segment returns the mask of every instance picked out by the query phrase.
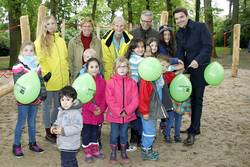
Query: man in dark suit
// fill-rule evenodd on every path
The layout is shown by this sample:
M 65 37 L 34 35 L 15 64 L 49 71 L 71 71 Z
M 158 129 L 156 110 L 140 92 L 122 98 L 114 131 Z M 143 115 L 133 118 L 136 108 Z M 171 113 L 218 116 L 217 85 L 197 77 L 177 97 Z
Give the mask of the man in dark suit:
M 184 62 L 185 69 L 190 73 L 190 78 L 192 85 L 191 106 L 192 108 L 191 123 L 187 131 L 188 135 L 186 140 L 184 140 L 184 145 L 193 145 L 195 141 L 195 135 L 200 134 L 200 122 L 202 111 L 203 96 L 206 84 L 204 77 L 204 71 L 206 67 L 210 61 L 212 50 L 212 42 L 211 35 L 207 27 L 204 23 L 195 22 L 188 18 L 188 11 L 184 8 L 177 8 L 173 13 L 176 23 L 179 28 L 176 34 L 177 48 L 177 52 L 176 56 Z

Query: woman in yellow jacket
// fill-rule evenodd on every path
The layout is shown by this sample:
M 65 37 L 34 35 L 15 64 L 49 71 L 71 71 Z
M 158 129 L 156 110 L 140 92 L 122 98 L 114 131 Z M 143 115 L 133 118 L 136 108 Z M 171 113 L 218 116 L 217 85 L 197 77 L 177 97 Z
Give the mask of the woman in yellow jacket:
M 101 41 L 102 45 L 103 58 L 102 58 L 104 65 L 104 74 L 105 80 L 109 80 L 113 71 L 113 65 L 117 57 L 123 57 L 127 51 L 129 44 L 133 37 L 131 34 L 124 30 L 125 28 L 125 23 L 126 25 L 124 18 L 120 16 L 116 16 L 118 17 L 115 17 L 112 23 L 112 30 L 111 30 L 106 33 Z
M 43 21 L 40 34 L 35 42 L 36 51 L 38 59 L 42 69 L 42 74 L 44 78 L 49 81 L 45 84 L 47 92 L 47 99 L 42 103 L 43 111 L 43 120 L 46 132 L 45 138 L 51 142 L 56 142 L 56 136 L 50 133 L 50 128 L 56 119 L 57 118 L 58 108 L 60 106 L 59 101 L 59 92 L 62 88 L 68 84 L 69 80 L 69 76 L 68 57 L 67 48 L 65 42 L 59 35 L 60 34 L 55 33 L 57 27 L 55 18 L 52 16 L 47 16 Z

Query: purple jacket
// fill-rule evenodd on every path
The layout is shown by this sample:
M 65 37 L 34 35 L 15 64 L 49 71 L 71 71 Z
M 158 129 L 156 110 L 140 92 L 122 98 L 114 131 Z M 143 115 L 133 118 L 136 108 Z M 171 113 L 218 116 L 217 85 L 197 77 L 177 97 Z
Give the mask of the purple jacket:
M 104 122 L 104 113 L 107 107 L 105 97 L 105 88 L 106 84 L 105 81 L 99 73 L 94 79 L 96 84 L 96 93 L 93 99 L 87 103 L 83 104 L 82 108 L 82 112 L 83 124 L 87 124 L 96 125 L 100 124 Z M 101 111 L 101 114 L 97 116 L 94 115 L 94 111 L 95 111 L 97 107 L 99 107 Z
M 136 119 L 136 116 L 135 111 L 139 104 L 138 89 L 136 82 L 131 78 L 127 76 L 121 77 L 123 76 L 117 75 L 113 75 L 110 80 L 107 81 L 106 91 L 105 92 L 106 100 L 108 107 L 106 116 L 106 120 L 109 122 L 114 123 L 126 123 L 131 122 L 131 121 Z M 121 117 L 121 113 L 123 108 L 124 108 L 127 115 L 125 117 Z

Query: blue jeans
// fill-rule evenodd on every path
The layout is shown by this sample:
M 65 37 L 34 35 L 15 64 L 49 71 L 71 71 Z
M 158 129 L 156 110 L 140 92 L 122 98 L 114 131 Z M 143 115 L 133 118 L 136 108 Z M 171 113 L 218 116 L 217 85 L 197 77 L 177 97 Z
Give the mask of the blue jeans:
M 15 145 L 19 145 L 21 144 L 21 140 L 22 132 L 25 126 L 26 120 L 26 116 L 28 120 L 28 129 L 29 139 L 29 143 L 33 143 L 36 142 L 36 136 L 35 138 L 36 130 L 36 120 L 37 110 L 38 110 L 36 105 L 18 105 L 18 115 L 16 127 L 15 129 L 14 142 Z
M 151 147 L 153 144 L 156 134 L 156 130 L 157 120 L 152 120 L 150 119 L 146 120 L 143 118 L 141 118 L 142 122 L 142 126 L 143 130 L 142 135 L 142 148 L 146 149 Z
M 47 96 L 46 100 L 42 103 L 43 113 L 43 120 L 45 128 L 50 128 L 53 123 L 54 123 L 57 117 L 58 112 L 58 108 L 60 105 L 59 100 L 59 91 L 47 91 Z
M 180 131 L 182 120 L 182 115 L 177 113 L 173 111 L 172 112 L 168 112 L 169 117 L 166 122 L 166 127 L 165 131 L 166 133 L 166 137 L 170 137 L 171 129 L 171 128 L 173 125 L 174 122 L 175 124 L 174 123 L 175 133 L 175 137 L 180 137 Z
M 78 163 L 76 158 L 77 152 L 69 152 L 61 151 L 61 166 L 64 167 L 78 167 Z
M 120 144 L 127 144 L 128 138 L 128 123 L 121 124 L 119 123 L 111 123 L 110 139 L 110 144 L 115 145 L 117 145 L 118 136 L 120 136 Z

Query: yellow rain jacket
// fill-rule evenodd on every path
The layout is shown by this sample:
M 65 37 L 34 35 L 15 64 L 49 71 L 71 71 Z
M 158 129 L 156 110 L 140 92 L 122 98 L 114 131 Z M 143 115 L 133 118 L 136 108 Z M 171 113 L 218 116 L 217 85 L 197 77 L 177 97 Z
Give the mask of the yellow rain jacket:
M 51 54 L 49 54 L 41 49 L 41 42 L 42 42 L 39 37 L 35 42 L 36 54 L 40 63 L 42 71 L 42 76 L 44 76 L 49 72 L 51 72 L 51 77 L 47 83 L 45 83 L 46 89 L 48 91 L 58 91 L 68 84 L 69 82 L 69 74 L 68 55 L 67 48 L 65 42 L 59 35 L 59 34 L 55 33 L 54 37 L 54 41 L 51 48 Z
M 132 40 L 133 36 L 126 31 L 123 32 L 124 41 L 120 44 L 120 50 L 118 51 L 116 50 L 114 45 L 112 41 L 113 41 L 114 30 L 110 30 L 110 31 L 106 33 L 101 41 L 102 45 L 103 58 L 102 58 L 104 65 L 104 74 L 105 80 L 109 80 L 113 72 L 113 65 L 116 58 L 124 56 L 127 51 L 128 48 L 131 40 Z

